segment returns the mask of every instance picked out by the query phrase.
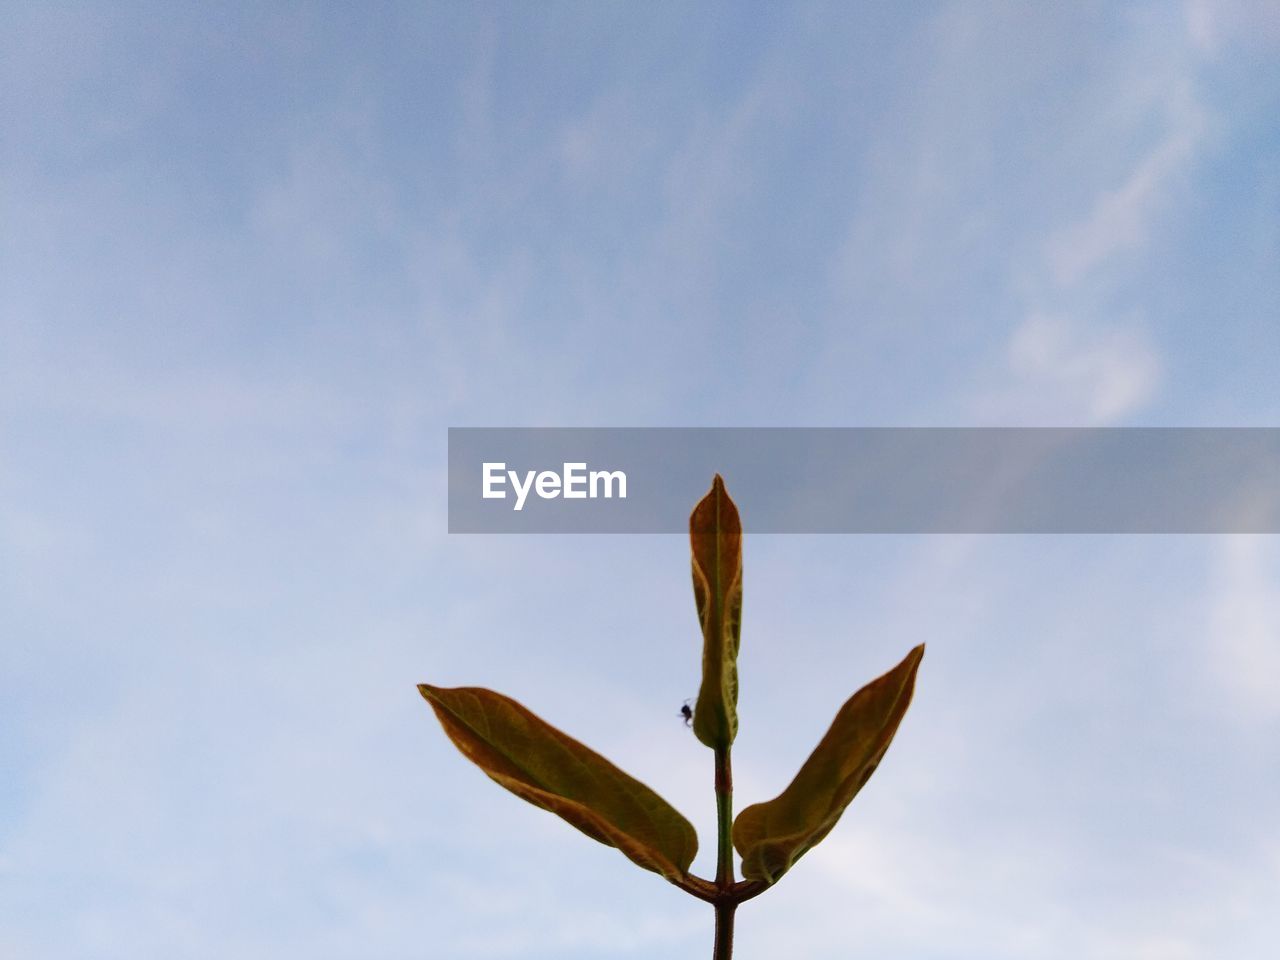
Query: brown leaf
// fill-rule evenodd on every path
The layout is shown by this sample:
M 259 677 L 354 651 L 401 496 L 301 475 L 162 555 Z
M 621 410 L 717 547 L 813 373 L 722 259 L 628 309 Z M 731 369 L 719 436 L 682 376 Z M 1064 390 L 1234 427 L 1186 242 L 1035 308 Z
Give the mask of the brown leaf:
M 828 835 L 849 803 L 871 776 L 890 744 L 910 702 L 924 645 L 916 646 L 897 667 L 860 689 L 840 710 L 830 728 L 788 787 L 775 799 L 745 808 L 733 824 L 733 843 L 743 859 L 742 870 L 746 879 L 776 882 L 803 854 Z
M 694 713 L 694 731 L 700 741 L 712 748 L 726 748 L 734 741 L 738 727 L 736 708 L 738 692 L 737 658 L 740 644 L 742 593 L 742 530 L 737 508 L 727 493 L 720 475 L 716 474 L 710 491 L 696 506 L 690 518 L 693 581 L 696 605 L 703 635 L 702 681 Z
M 633 862 L 675 881 L 685 876 L 698 848 L 694 827 L 657 794 L 578 741 L 542 720 L 518 702 L 485 688 L 444 689 L 423 684 L 417 688 L 432 707 L 448 736 L 463 754 L 499 784 L 532 804 L 555 813 L 597 841 L 618 848 Z

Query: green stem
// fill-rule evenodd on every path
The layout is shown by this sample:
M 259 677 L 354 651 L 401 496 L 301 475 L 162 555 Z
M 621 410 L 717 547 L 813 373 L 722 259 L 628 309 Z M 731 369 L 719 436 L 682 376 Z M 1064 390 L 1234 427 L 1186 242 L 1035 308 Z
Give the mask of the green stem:
M 715 789 L 717 805 L 717 822 L 718 830 L 716 886 L 717 898 L 715 903 L 716 917 L 716 930 L 713 960 L 730 960 L 732 954 L 733 926 L 737 902 L 734 896 L 734 880 L 732 834 L 732 777 L 730 749 L 728 745 L 715 749 Z
M 732 838 L 732 778 L 730 752 L 730 747 L 722 747 L 715 750 L 715 787 L 717 806 L 718 836 L 716 884 L 721 893 L 728 893 L 734 882 Z

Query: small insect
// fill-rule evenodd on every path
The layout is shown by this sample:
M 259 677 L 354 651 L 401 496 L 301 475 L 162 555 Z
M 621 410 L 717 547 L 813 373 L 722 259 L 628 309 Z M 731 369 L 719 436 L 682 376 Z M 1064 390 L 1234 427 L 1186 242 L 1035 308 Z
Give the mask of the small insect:
M 691 727 L 693 712 L 690 705 L 691 700 L 686 700 L 682 706 L 680 712 L 686 727 Z

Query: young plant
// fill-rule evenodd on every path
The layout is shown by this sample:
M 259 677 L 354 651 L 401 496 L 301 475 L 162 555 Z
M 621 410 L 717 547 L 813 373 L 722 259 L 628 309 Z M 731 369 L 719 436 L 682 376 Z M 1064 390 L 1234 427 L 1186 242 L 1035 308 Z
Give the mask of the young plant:
M 548 724 L 516 701 L 485 688 L 440 688 L 422 684 L 418 688 L 459 750 L 497 783 L 531 803 L 555 813 L 592 838 L 619 849 L 627 858 L 715 908 L 714 960 L 730 960 L 736 907 L 774 885 L 804 853 L 825 837 L 880 763 L 909 705 L 925 645 L 914 647 L 901 663 L 854 694 L 839 710 L 830 728 L 786 789 L 772 800 L 750 806 L 732 819 L 731 747 L 737 732 L 738 656 L 742 605 L 742 533 L 738 512 L 718 473 L 708 494 L 697 504 L 690 519 L 694 595 L 703 635 L 702 682 L 692 717 L 693 733 L 714 752 L 714 783 L 717 811 L 717 870 L 713 881 L 688 872 L 698 847 L 693 825 L 660 796 L 581 743 Z M 743 880 L 734 880 L 733 848 L 741 855 Z

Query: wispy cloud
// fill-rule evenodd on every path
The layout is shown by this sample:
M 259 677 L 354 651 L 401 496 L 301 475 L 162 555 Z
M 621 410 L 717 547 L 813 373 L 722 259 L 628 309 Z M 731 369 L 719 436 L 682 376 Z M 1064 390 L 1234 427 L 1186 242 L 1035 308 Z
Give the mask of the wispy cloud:
M 1119 318 L 1110 303 L 1113 291 L 1141 267 L 1153 234 L 1187 196 L 1191 176 L 1207 142 L 1213 121 L 1197 90 L 1203 61 L 1193 24 L 1175 19 L 1167 28 L 1149 31 L 1151 49 L 1118 67 L 1108 83 L 1094 87 L 1093 96 L 1106 99 L 1091 116 L 1114 126 L 1117 137 L 1128 141 L 1136 130 L 1154 126 L 1160 133 L 1116 175 L 1111 155 L 1071 172 L 1092 190 L 1083 213 L 1049 227 L 1038 258 L 1030 260 L 1019 283 L 1025 315 L 1008 334 L 1006 371 L 994 377 L 995 386 L 981 388 L 979 410 L 992 420 L 1002 406 L 1006 417 L 1021 423 L 1111 424 L 1125 421 L 1158 397 L 1164 363 L 1159 319 L 1147 316 L 1141 303 L 1128 305 Z M 1137 32 L 1149 29 L 1145 21 L 1135 21 L 1127 26 Z
M 1186 7 L 1187 30 L 1198 51 L 1209 58 L 1218 58 L 1232 45 L 1263 48 L 1280 46 L 1280 18 L 1273 0 L 1188 0 Z
M 1228 702 L 1241 720 L 1256 722 L 1280 720 L 1280 586 L 1280 561 L 1269 537 L 1257 535 L 1233 535 L 1216 538 L 1209 601 L 1207 656 L 1211 673 L 1228 696 Z
M 1161 359 L 1150 337 L 1139 325 L 1102 325 L 1033 313 L 1012 332 L 1007 349 L 1010 378 L 1002 393 L 993 389 L 983 407 L 992 420 L 1002 415 L 1023 424 L 1052 424 L 1064 422 L 1091 425 L 1115 423 L 1141 407 L 1154 396 L 1161 377 Z
M 1189 78 L 1184 78 L 1167 93 L 1162 104 L 1153 105 L 1164 117 L 1166 129 L 1163 137 L 1138 160 L 1121 183 L 1100 189 L 1087 216 L 1056 231 L 1048 241 L 1046 258 L 1054 282 L 1067 287 L 1078 283 L 1094 270 L 1109 263 L 1120 255 L 1138 253 L 1146 245 L 1153 222 L 1171 201 L 1174 193 L 1185 186 L 1185 178 L 1202 145 L 1207 127 L 1204 109 L 1197 101 Z

